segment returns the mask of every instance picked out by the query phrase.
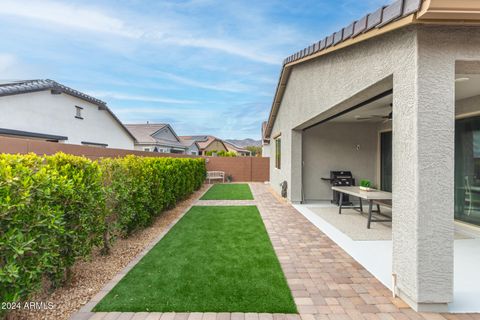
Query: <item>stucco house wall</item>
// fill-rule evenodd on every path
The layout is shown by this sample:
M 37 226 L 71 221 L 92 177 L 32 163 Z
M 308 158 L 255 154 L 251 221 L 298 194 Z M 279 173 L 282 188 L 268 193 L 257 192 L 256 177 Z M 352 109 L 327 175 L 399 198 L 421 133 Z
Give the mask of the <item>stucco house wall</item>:
M 271 154 L 271 145 L 269 144 L 263 144 L 262 147 L 262 157 L 269 157 L 273 156 Z
M 330 183 L 326 181 L 322 181 L 321 178 L 330 176 L 330 170 L 342 170 L 352 171 L 357 183 L 362 179 L 368 179 L 372 181 L 376 181 L 377 126 L 367 123 L 356 124 L 348 123 L 326 123 L 305 131 L 303 137 L 303 159 L 304 163 L 303 172 L 303 180 L 304 196 L 305 200 L 332 200 L 332 193 Z
M 195 143 L 193 144 L 186 150 L 186 154 L 193 155 L 199 155 L 199 149 Z
M 0 128 L 55 135 L 68 136 L 67 140 L 62 143 L 80 144 L 84 141 L 95 143 L 107 144 L 110 148 L 134 149 L 134 140 L 116 120 L 105 110 L 99 110 L 98 106 L 84 100 L 69 95 L 65 93 L 59 94 L 51 94 L 49 89 L 41 92 L 26 93 L 0 97 L 0 108 L 1 112 L 0 123 Z M 76 111 L 75 105 L 82 107 L 82 119 L 75 118 Z
M 170 129 L 168 125 L 153 135 L 153 137 L 161 139 L 163 139 L 174 142 L 179 142 L 178 138 L 175 135 Z
M 279 193 L 279 183 L 285 179 L 289 184 L 288 197 L 292 202 L 301 201 L 302 146 L 302 129 L 333 109 L 336 113 L 385 90 L 393 88 L 393 214 L 393 271 L 396 276 L 396 292 L 416 310 L 445 311 L 447 303 L 453 299 L 453 226 L 454 136 L 455 104 L 454 100 L 455 60 L 480 60 L 480 27 L 444 27 L 419 25 L 407 27 L 360 43 L 296 66 L 292 69 L 276 120 L 273 125 L 271 145 L 274 146 L 276 136 L 281 135 L 282 145 L 282 169 L 275 169 L 275 157 L 271 158 L 271 185 Z
M 214 141 L 203 150 L 206 151 L 223 151 L 221 150 L 227 151 L 227 150 L 224 145 L 220 141 L 216 140 Z
M 354 95 L 375 84 L 380 80 L 388 78 L 396 71 L 406 67 L 415 55 L 416 49 L 416 32 L 411 26 L 364 42 L 312 61 L 297 65 L 292 69 L 277 117 L 273 126 L 271 143 L 272 155 L 276 136 L 281 134 L 282 146 L 282 170 L 275 169 L 275 157 L 271 156 L 271 185 L 280 194 L 280 183 L 285 180 L 291 185 L 291 176 L 301 174 L 301 168 L 298 164 L 292 168 L 290 154 L 298 154 L 301 149 L 301 144 L 296 143 L 292 145 L 292 139 L 298 133 L 293 130 L 331 108 L 340 104 Z M 296 193 L 293 198 L 289 187 L 288 198 L 295 202 L 301 200 L 300 193 Z
M 149 151 L 153 152 L 155 149 L 156 147 L 157 151 L 155 152 L 166 153 L 171 153 L 171 147 L 169 146 L 164 146 L 156 144 L 150 144 L 152 145 L 146 144 L 139 145 L 137 144 L 134 149 L 140 151 Z

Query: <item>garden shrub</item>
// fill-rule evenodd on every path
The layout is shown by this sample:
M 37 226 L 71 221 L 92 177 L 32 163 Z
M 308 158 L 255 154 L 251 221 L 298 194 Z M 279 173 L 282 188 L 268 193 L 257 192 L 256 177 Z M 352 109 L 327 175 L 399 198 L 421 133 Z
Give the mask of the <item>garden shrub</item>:
M 52 196 L 56 192 L 60 177 L 52 172 L 48 172 L 46 167 L 42 166 L 42 159 L 34 155 L 19 156 L 1 154 L 0 160 L 0 301 L 5 302 L 18 301 L 40 286 L 43 275 L 47 272 L 53 272 L 55 263 L 60 259 L 60 247 L 57 235 L 64 232 L 64 224 L 60 206 L 53 206 L 49 203 Z
M 162 158 L 141 158 L 133 156 L 128 156 L 124 158 L 108 159 L 102 160 L 102 167 L 104 171 L 104 177 L 108 177 L 105 187 L 107 191 L 107 211 L 116 217 L 108 219 L 115 222 L 117 231 L 123 236 L 127 236 L 136 230 L 148 226 L 156 216 L 164 210 L 173 207 L 177 201 L 183 199 L 201 186 L 205 178 L 205 163 L 203 159 Z
M 58 285 L 68 278 L 70 267 L 80 258 L 87 257 L 95 246 L 103 245 L 107 253 L 110 241 L 118 235 L 127 236 L 136 230 L 146 227 L 164 210 L 172 206 L 202 186 L 206 172 L 204 159 L 172 158 L 144 158 L 132 156 L 94 161 L 84 158 L 60 153 L 53 156 L 19 155 L 0 154 L 0 300 L 6 302 L 22 301 L 42 286 L 43 280 L 50 279 L 53 285 Z
M 63 280 L 64 270 L 67 271 L 67 279 L 70 279 L 70 269 L 78 257 L 84 257 L 89 255 L 93 247 L 101 244 L 105 218 L 105 195 L 103 191 L 101 170 L 99 164 L 86 158 L 59 153 L 45 158 L 45 164 L 48 172 L 54 172 L 62 177 L 62 182 L 56 190 L 50 201 L 52 206 L 60 206 L 63 212 L 62 217 L 64 225 L 64 232 L 58 235 L 61 258 L 56 266 L 56 271 L 51 274 L 51 279 L 57 284 Z
M 54 286 L 60 284 L 77 258 L 87 256 L 95 245 L 101 242 L 104 213 L 104 196 L 100 171 L 98 164 L 85 158 L 59 154 L 42 158 L 31 154 L 22 156 L 1 154 L 0 159 L 0 296 L 2 301 L 17 301 L 26 297 L 40 286 L 43 279 L 48 277 Z

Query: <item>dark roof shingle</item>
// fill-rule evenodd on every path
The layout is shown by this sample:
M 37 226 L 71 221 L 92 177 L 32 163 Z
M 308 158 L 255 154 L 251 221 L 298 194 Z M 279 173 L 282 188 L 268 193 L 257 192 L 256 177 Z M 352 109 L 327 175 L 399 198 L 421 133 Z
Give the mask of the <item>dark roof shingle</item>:
M 50 90 L 53 92 L 64 93 L 78 98 L 96 105 L 98 106 L 100 110 L 106 110 L 130 137 L 135 141 L 135 137 L 130 132 L 111 110 L 107 106 L 106 102 L 61 84 L 51 79 L 37 79 L 35 80 L 26 80 L 4 83 L 0 83 L 0 97 L 5 96 Z
M 397 0 L 387 6 L 384 6 L 343 28 L 319 41 L 287 57 L 283 62 L 284 65 L 318 52 L 337 45 L 347 40 L 358 36 L 375 28 L 380 28 L 398 19 L 405 17 L 418 11 L 421 6 L 422 0 Z
M 27 80 L 0 84 L 0 96 L 3 96 L 19 94 L 47 90 L 57 90 L 87 101 L 102 107 L 107 104 L 101 100 L 71 88 L 49 79 L 38 79 L 36 80 Z

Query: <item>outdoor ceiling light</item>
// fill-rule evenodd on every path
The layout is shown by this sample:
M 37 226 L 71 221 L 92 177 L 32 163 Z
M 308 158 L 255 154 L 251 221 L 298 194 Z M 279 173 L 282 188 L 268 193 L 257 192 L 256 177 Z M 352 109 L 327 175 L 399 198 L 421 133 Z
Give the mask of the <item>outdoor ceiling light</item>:
M 461 78 L 456 78 L 455 81 L 456 83 L 465 82 L 470 80 L 470 78 L 466 77 L 459 77 Z

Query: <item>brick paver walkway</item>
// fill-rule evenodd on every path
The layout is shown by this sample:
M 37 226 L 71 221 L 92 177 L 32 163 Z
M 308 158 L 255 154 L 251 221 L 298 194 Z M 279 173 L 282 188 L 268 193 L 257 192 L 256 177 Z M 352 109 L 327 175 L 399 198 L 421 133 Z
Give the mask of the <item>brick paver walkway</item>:
M 77 313 L 71 319 L 124 320 L 281 320 L 343 320 L 396 320 L 471 320 L 480 319 L 480 314 L 439 314 L 417 313 L 411 309 L 401 300 L 392 298 L 391 292 L 358 263 L 290 205 L 278 199 L 266 185 L 257 183 L 250 184 L 255 200 L 241 204 L 257 205 L 290 287 L 300 315 L 241 313 L 91 313 L 84 309 L 82 313 Z M 231 205 L 240 204 L 240 201 L 208 201 L 209 205 Z M 194 205 L 206 205 L 207 201 L 200 200 Z
M 435 320 L 480 319 L 480 314 L 442 314 L 418 313 L 409 308 L 402 300 L 393 298 L 391 292 L 365 269 L 295 209 L 290 205 L 283 202 L 274 195 L 267 186 L 260 184 L 251 184 L 253 194 L 287 279 L 302 319 L 312 320 L 317 319 L 364 319 L 368 320 L 379 319 L 408 319 L 415 320 L 420 319 Z

